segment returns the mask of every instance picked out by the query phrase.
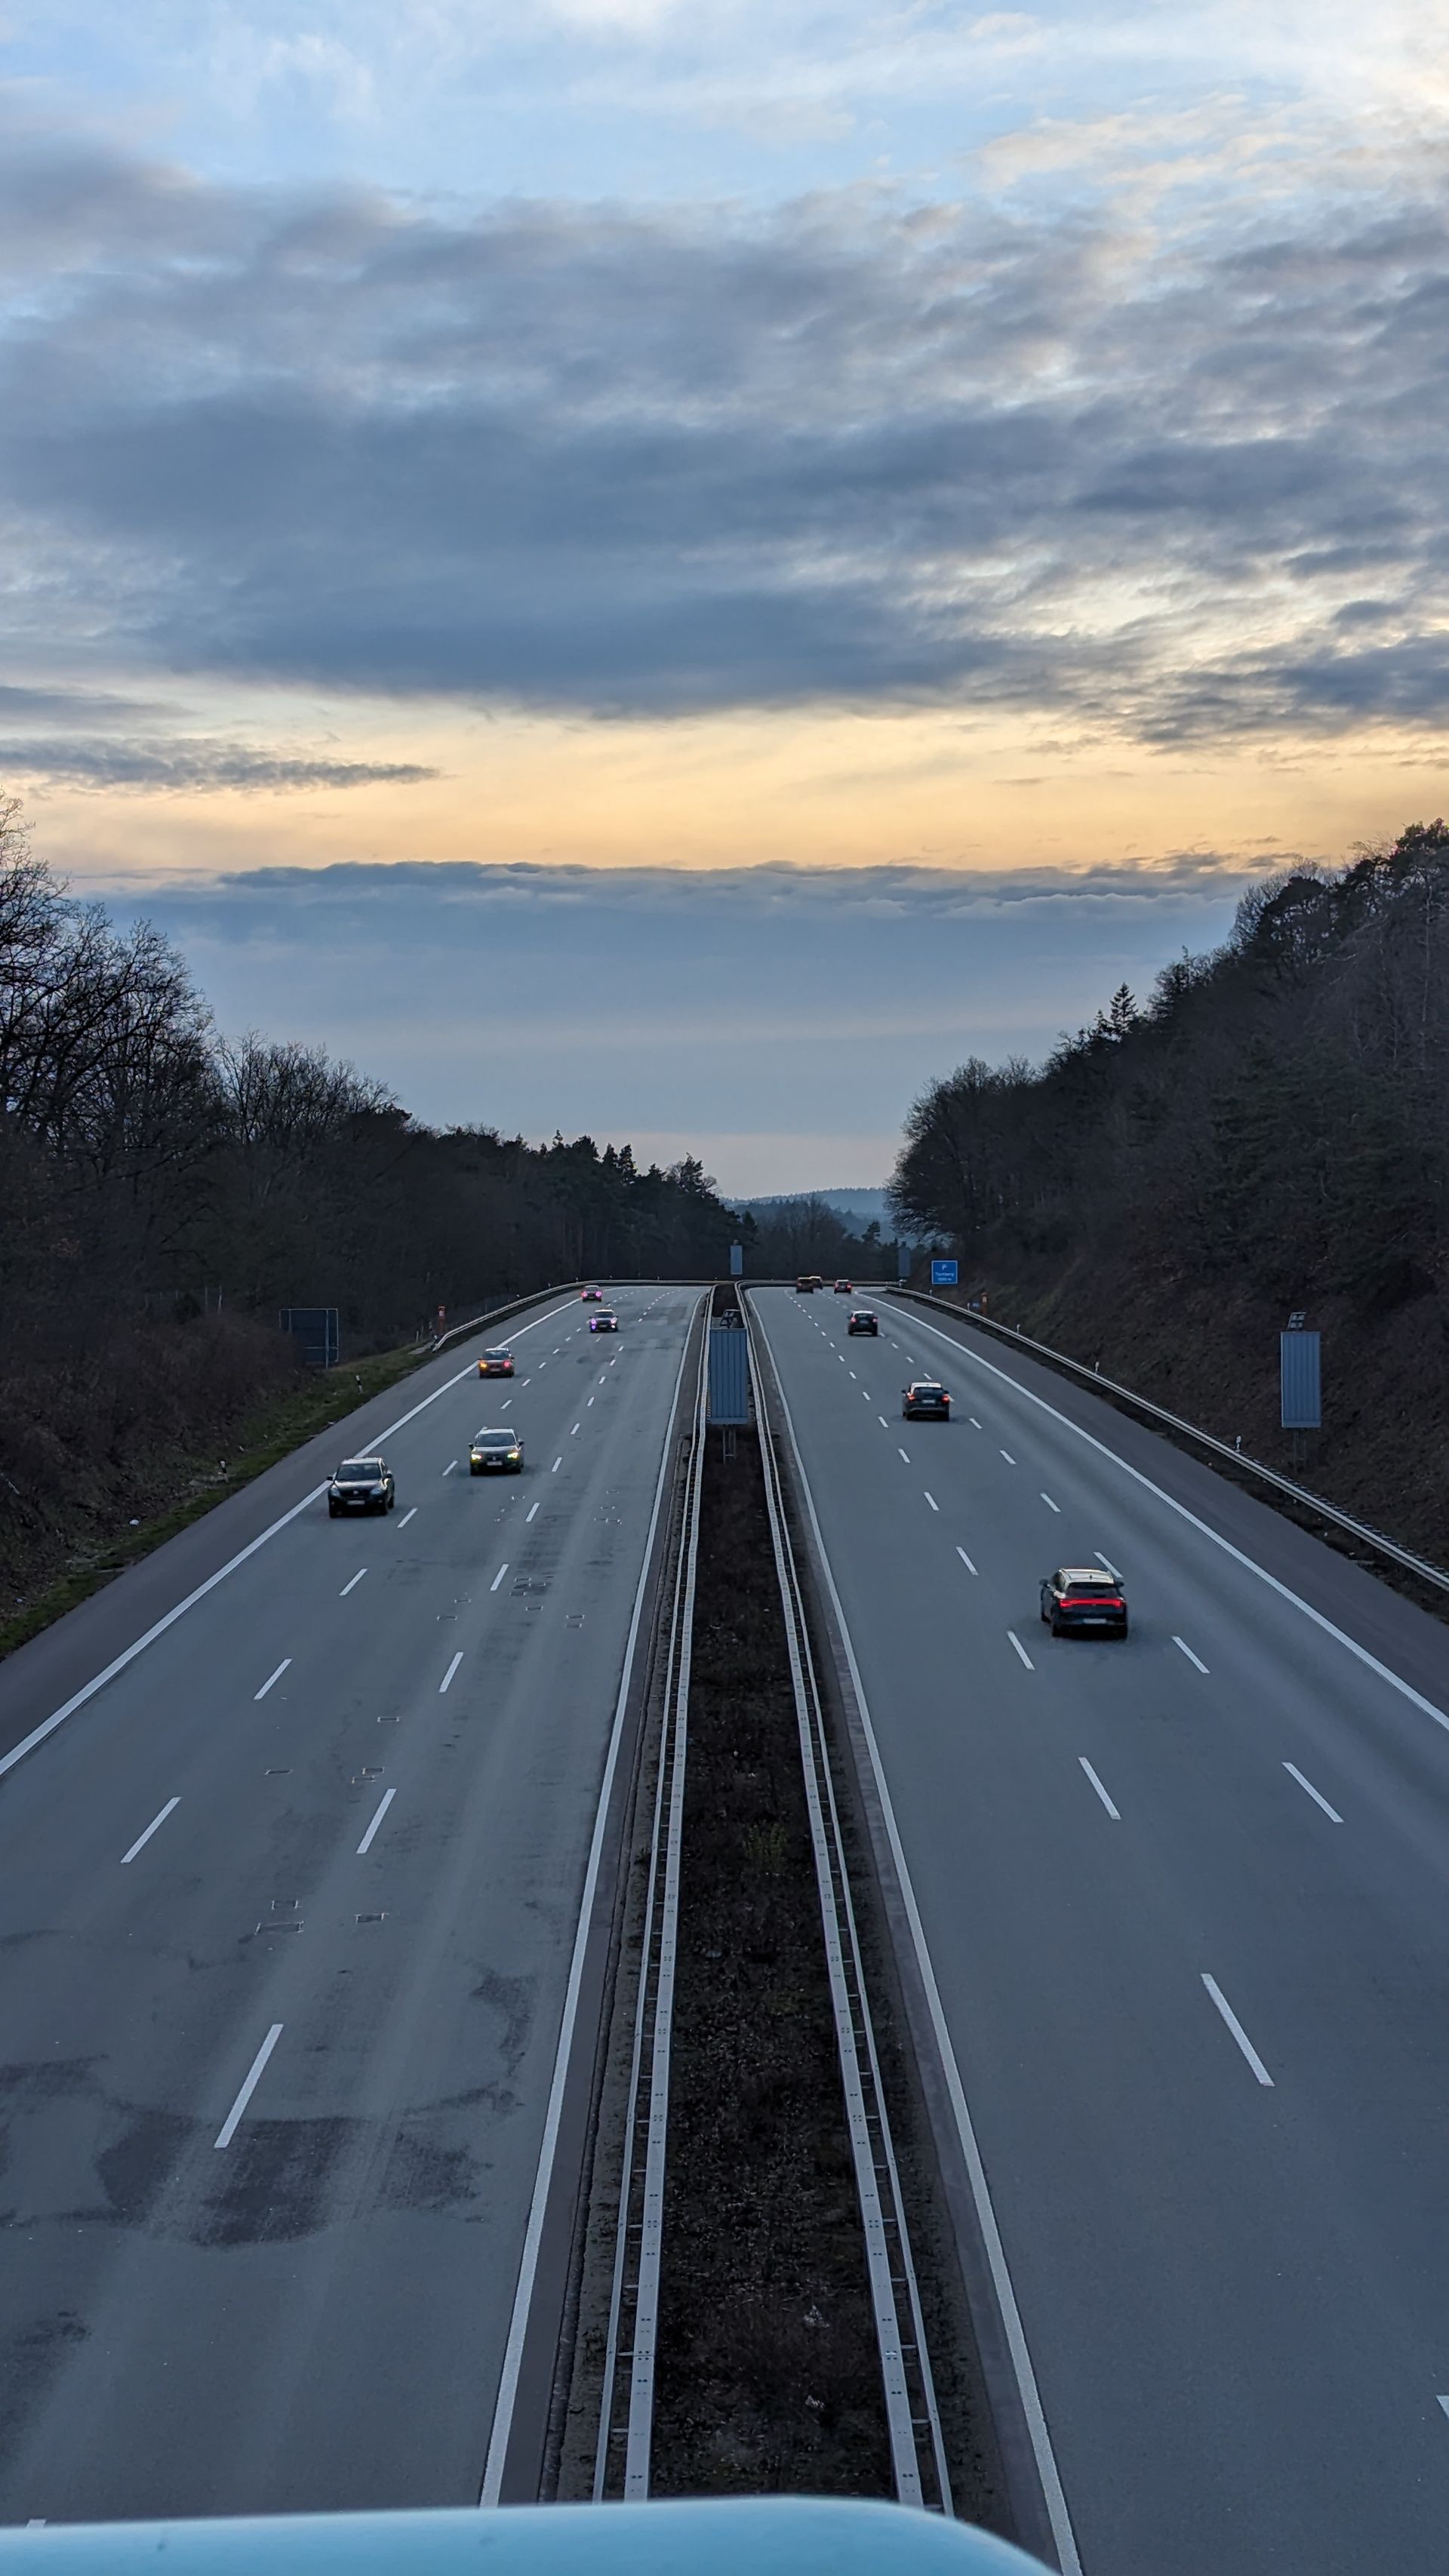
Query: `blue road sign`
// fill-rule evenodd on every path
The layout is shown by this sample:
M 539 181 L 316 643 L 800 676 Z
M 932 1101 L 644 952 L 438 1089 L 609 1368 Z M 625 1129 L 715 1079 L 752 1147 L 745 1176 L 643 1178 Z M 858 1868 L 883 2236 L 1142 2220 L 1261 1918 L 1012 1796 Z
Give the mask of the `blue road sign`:
M 958 1262 L 954 1259 L 941 1259 L 933 1258 L 931 1264 L 931 1278 L 933 1287 L 954 1286 L 958 1285 Z
M 1281 1426 L 1286 1429 L 1316 1429 L 1321 1427 L 1320 1334 L 1316 1331 L 1293 1329 L 1280 1334 Z

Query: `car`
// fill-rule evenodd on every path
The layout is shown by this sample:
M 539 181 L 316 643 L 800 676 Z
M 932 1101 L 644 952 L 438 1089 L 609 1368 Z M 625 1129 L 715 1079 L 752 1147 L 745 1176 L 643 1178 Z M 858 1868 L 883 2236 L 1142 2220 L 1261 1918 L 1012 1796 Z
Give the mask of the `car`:
M 802 1275 L 797 1278 L 795 1285 L 796 1293 L 813 1293 L 817 1283 L 813 1277 Z
M 603 1291 L 596 1285 L 587 1285 L 581 1293 L 581 1302 L 603 1303 Z
M 617 1315 L 614 1310 L 606 1306 L 601 1308 L 598 1314 L 590 1317 L 588 1327 L 590 1333 L 603 1332 L 617 1332 L 619 1328 Z
M 395 1483 L 383 1457 L 372 1455 L 343 1461 L 334 1472 L 328 1484 L 328 1511 L 332 1518 L 356 1512 L 389 1512 L 395 1505 Z
M 903 1390 L 902 1412 L 905 1419 L 949 1419 L 951 1398 L 946 1388 L 937 1381 L 915 1380 Z
M 469 1453 L 469 1472 L 473 1476 L 489 1472 L 521 1472 L 523 1461 L 523 1441 L 516 1431 L 504 1427 L 480 1429 L 471 1442 Z
M 514 1360 L 510 1349 L 505 1347 L 486 1350 L 477 1362 L 477 1372 L 480 1377 L 511 1377 L 515 1374 Z
M 1121 1579 L 1099 1567 L 1083 1568 L 1059 1568 L 1043 1580 L 1040 1589 L 1040 1615 L 1043 1622 L 1049 1624 L 1053 1635 L 1088 1632 L 1126 1637 L 1129 1627 L 1128 1608 Z
M 834 1283 L 833 1293 L 837 1295 L 849 1295 L 853 1293 L 852 1284 L 848 1279 L 837 1279 Z
M 872 1310 L 853 1309 L 848 1317 L 847 1330 L 848 1335 L 866 1334 L 876 1336 L 879 1332 L 878 1318 Z

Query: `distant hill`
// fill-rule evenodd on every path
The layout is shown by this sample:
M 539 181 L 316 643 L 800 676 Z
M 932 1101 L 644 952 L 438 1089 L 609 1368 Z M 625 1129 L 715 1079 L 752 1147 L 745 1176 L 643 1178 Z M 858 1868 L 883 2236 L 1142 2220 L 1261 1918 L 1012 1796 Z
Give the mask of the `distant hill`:
M 823 1189 L 747 1199 L 732 1199 L 728 1203 L 742 1212 L 747 1210 L 758 1217 L 815 1200 L 831 1208 L 855 1228 L 862 1228 L 874 1219 L 885 1228 L 887 1221 L 885 1191 L 883 1187 L 872 1189 Z

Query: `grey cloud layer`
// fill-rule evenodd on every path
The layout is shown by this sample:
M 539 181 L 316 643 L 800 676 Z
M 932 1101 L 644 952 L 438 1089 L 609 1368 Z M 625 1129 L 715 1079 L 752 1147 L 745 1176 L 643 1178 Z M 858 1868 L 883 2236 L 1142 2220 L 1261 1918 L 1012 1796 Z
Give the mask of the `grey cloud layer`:
M 471 223 L 363 194 L 301 197 L 207 186 L 29 129 L 0 155 L 0 266 L 12 283 L 0 343 L 0 507 L 13 563 L 10 664 L 47 635 L 175 671 L 628 715 L 801 702 L 960 702 L 1062 712 L 1158 743 L 1298 725 L 1334 732 L 1368 715 L 1433 726 L 1449 702 L 1442 582 L 1449 490 L 1442 469 L 1449 241 L 1442 173 L 1419 159 L 1401 202 L 1339 176 L 1327 204 L 1196 218 L 1144 246 L 1144 228 L 1096 207 L 911 210 L 872 192 L 799 204 L 772 217 L 508 204 Z
M 413 784 L 438 776 L 436 770 L 416 764 L 389 764 L 288 757 L 204 741 L 112 741 L 65 735 L 49 738 L 10 737 L 0 731 L 0 770 L 9 781 L 29 777 L 103 789 L 134 786 L 152 790 L 273 792 L 309 788 L 351 788 L 381 784 Z
M 668 1056 L 667 1115 L 681 1133 L 854 1135 L 865 1119 L 880 1129 L 875 1170 L 888 1169 L 896 1124 L 925 1080 L 970 1054 L 1041 1053 L 1060 1029 L 1088 1018 L 1124 977 L 1140 990 L 1180 948 L 1209 946 L 1226 932 L 1243 879 L 1188 857 L 1164 871 L 974 876 L 907 866 L 850 871 L 773 867 L 703 872 L 410 863 L 254 870 L 205 884 L 110 889 L 117 912 L 143 911 L 178 938 L 224 1026 L 323 1040 L 385 1078 L 416 1113 L 441 1121 L 483 1120 L 531 1132 L 653 1133 L 661 1125 L 660 1050 Z

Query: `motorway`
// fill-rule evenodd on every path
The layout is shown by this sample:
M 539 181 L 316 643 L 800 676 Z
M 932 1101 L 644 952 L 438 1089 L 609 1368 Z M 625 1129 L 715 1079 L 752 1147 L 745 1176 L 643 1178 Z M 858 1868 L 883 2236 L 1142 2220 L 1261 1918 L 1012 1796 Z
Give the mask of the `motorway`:
M 921 1994 L 935 1992 L 963 2176 L 978 2155 L 974 2202 L 1006 2319 L 1018 2412 L 1065 2566 L 1107 2576 L 1441 2576 L 1449 2551 L 1449 1661 L 1443 1628 L 1283 1519 L 1065 1380 L 981 1335 L 880 1295 L 881 1339 L 846 1339 L 846 1301 L 760 1289 L 751 1300 L 779 1375 L 899 1849 L 899 1875 L 917 1911 Z M 1039 1621 L 1038 1583 L 1053 1566 L 1096 1561 L 1125 1576 L 1134 1624 L 1127 1642 L 1053 1639 Z M 951 1423 L 902 1421 L 899 1390 L 910 1375 L 942 1376 L 956 1397 Z
M 390 1517 L 330 1522 L 312 1444 L 0 1667 L 0 1746 L 20 1747 L 61 1706 L 75 1709 L 0 1776 L 0 2046 L 5 2120 L 0 2253 L 0 2521 L 477 2503 L 545 2141 L 598 1815 L 698 1291 L 644 1286 L 616 1292 L 620 1335 L 591 1338 L 576 1296 L 509 1324 L 517 1379 L 479 1384 L 474 1343 L 433 1364 L 330 1436 L 334 1457 L 385 1439 L 399 1497 Z M 467 1436 L 502 1419 L 526 1435 L 522 1476 L 471 1480 Z M 87 1681 L 206 1585 L 97 1691 Z

